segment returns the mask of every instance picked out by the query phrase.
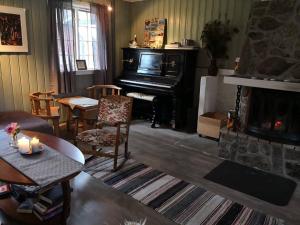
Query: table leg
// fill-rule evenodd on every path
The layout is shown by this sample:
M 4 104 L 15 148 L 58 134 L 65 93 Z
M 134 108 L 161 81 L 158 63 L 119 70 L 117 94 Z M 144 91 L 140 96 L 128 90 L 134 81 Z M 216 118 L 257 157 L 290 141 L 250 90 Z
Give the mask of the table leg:
M 87 121 L 86 112 L 82 110 L 81 109 L 80 116 L 82 124 L 82 129 L 84 132 L 87 128 L 87 124 L 88 126 Z
M 68 107 L 66 107 L 67 109 L 67 121 L 66 122 L 67 126 L 67 130 L 70 131 L 71 129 L 72 114 L 72 110 Z
M 64 181 L 60 184 L 62 185 L 63 193 L 63 200 L 64 198 L 63 207 L 63 213 L 61 225 L 65 225 L 67 224 L 67 220 L 70 214 L 70 210 L 71 194 L 71 190 L 69 181 Z
M 54 130 L 55 135 L 58 137 L 59 137 L 59 118 L 57 119 L 52 119 Z

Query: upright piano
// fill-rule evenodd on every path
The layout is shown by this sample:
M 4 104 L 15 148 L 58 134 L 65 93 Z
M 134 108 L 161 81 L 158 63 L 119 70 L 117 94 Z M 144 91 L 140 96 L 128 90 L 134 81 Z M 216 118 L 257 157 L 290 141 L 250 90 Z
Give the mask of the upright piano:
M 170 121 L 174 129 L 185 129 L 189 119 L 193 119 L 187 114 L 192 110 L 193 106 L 195 79 L 195 70 L 196 66 L 197 50 L 169 49 L 128 48 L 123 48 L 123 71 L 116 81 L 117 85 L 122 87 L 127 92 L 138 92 L 157 96 L 159 102 L 161 107 L 171 105 L 168 109 L 170 113 Z

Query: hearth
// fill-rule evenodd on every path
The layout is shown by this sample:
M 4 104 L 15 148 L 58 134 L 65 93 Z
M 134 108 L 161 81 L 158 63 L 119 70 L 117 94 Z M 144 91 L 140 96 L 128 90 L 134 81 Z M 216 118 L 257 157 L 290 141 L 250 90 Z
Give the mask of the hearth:
M 246 126 L 245 132 L 248 134 L 271 141 L 281 142 L 287 144 L 293 144 L 300 145 L 300 93 L 265 89 L 256 88 L 252 88 L 252 92 L 250 97 L 250 101 L 248 113 L 248 120 Z
M 221 130 L 219 156 L 251 167 L 255 167 L 263 170 L 295 179 L 300 183 L 300 60 L 300 42 L 299 38 L 300 32 L 300 18 L 299 13 L 300 1 L 288 0 L 272 1 L 254 1 L 252 7 L 247 28 L 247 37 L 241 54 L 240 67 L 237 75 L 224 77 L 224 83 L 237 85 L 238 89 L 235 109 L 238 117 L 234 131 L 226 129 Z

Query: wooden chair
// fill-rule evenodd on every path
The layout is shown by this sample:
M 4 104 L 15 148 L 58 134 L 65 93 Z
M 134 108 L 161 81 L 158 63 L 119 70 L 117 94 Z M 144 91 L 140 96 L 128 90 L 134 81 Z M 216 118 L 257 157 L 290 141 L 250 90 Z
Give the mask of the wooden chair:
M 132 105 L 133 99 L 129 97 L 117 95 L 109 96 L 102 97 L 99 101 L 99 113 L 98 118 L 97 125 L 95 129 L 87 130 L 77 135 L 75 144 L 81 149 L 83 153 L 90 154 L 96 156 L 110 157 L 114 159 L 113 168 L 114 171 L 120 168 L 129 157 L 128 148 L 128 141 L 130 121 L 131 121 Z M 124 143 L 125 144 L 124 155 L 124 159 L 122 163 L 118 166 L 119 146 Z M 112 147 L 113 148 L 112 152 L 104 152 L 103 150 L 108 147 Z
M 55 101 L 52 95 L 55 92 L 51 91 L 49 92 L 39 92 L 31 93 L 30 96 L 31 105 L 32 111 L 32 115 L 34 115 L 43 119 L 52 121 L 54 129 L 55 136 L 59 136 L 59 122 L 60 116 L 59 111 L 59 107 L 54 105 Z
M 102 97 L 110 95 L 120 95 L 122 88 L 118 87 L 114 85 L 95 85 L 87 88 L 89 97 L 92 98 L 96 99 L 100 99 Z

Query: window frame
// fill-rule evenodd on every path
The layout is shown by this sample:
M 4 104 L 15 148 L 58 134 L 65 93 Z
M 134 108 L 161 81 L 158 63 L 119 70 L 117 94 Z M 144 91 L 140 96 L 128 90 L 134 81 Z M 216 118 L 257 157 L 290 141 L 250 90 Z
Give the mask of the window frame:
M 95 56 L 93 52 L 91 53 L 93 54 L 89 54 L 91 52 L 88 52 L 88 56 L 93 56 L 93 68 L 90 68 L 89 65 L 88 61 L 84 58 L 81 58 L 80 55 L 80 46 L 79 27 L 80 29 L 79 20 L 79 15 L 78 15 L 80 11 L 85 12 L 91 14 L 90 6 L 91 5 L 80 2 L 81 3 L 74 3 L 72 8 L 74 17 L 74 21 L 75 45 L 74 53 L 75 60 L 81 59 L 86 60 L 87 66 L 87 70 L 83 71 L 81 70 L 79 71 L 75 66 L 76 70 L 76 75 L 81 75 L 94 74 L 96 70 L 98 70 L 101 68 L 97 68 L 95 64 L 95 60 L 94 58 Z M 98 40 L 94 41 L 87 41 L 89 40 L 85 41 L 88 43 L 91 42 L 95 42 L 98 46 Z M 87 28 L 88 30 L 91 26 L 91 24 L 87 24 Z M 97 28 L 96 26 L 96 30 L 97 32 Z

